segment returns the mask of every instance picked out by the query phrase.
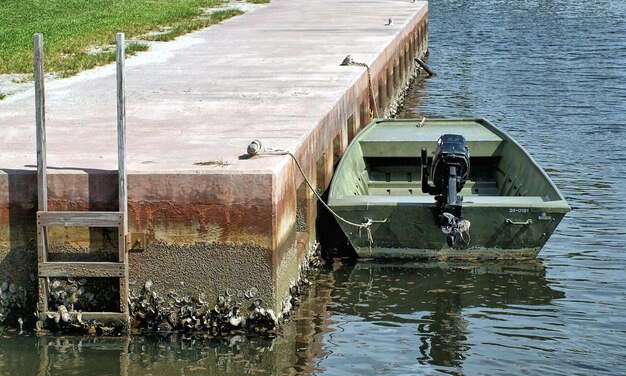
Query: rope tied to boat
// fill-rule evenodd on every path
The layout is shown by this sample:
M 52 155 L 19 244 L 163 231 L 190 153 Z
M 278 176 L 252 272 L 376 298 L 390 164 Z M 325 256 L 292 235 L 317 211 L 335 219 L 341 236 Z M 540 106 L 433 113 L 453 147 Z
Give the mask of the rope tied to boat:
M 365 217 L 363 222 L 362 223 L 358 225 L 359 231 L 359 237 L 361 237 L 361 231 L 364 227 L 365 228 L 367 232 L 367 238 L 368 238 L 370 253 L 373 242 L 373 238 L 371 230 L 371 225 L 374 223 L 385 223 L 389 221 L 386 217 L 384 220 L 373 220 L 367 217 Z
M 373 237 L 371 231 L 371 226 L 375 223 L 384 223 L 389 222 L 388 218 L 381 220 L 374 220 L 367 217 L 364 218 L 363 222 L 359 223 L 352 222 L 344 218 L 338 214 L 327 205 L 318 193 L 309 180 L 297 158 L 289 151 L 267 147 L 261 151 L 261 141 L 255 140 L 249 144 L 247 151 L 250 156 L 257 155 L 279 156 L 283 155 L 287 155 L 292 158 L 310 190 L 311 190 L 317 199 L 335 218 L 347 224 L 359 228 L 359 238 L 361 235 L 361 230 L 366 229 L 367 233 L 370 250 L 373 243 Z

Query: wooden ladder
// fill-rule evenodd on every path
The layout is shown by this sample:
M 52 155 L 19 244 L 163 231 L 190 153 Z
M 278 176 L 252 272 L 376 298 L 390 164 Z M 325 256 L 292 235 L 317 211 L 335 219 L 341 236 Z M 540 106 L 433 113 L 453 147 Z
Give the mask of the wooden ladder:
M 82 312 L 82 319 L 87 320 L 110 321 L 120 323 L 128 327 L 129 322 L 128 301 L 128 260 L 127 247 L 128 231 L 127 210 L 126 132 L 125 125 L 125 81 L 124 72 L 125 50 L 125 38 L 123 33 L 118 33 L 116 36 L 117 52 L 117 124 L 118 158 L 119 212 L 72 211 L 48 211 L 45 115 L 43 51 L 43 34 L 34 34 L 35 50 L 35 90 L 36 116 L 38 204 L 37 223 L 38 279 L 39 292 L 38 313 L 41 321 L 45 321 L 49 314 L 57 314 L 49 311 L 50 278 L 119 278 L 119 312 Z M 57 262 L 48 260 L 48 229 L 52 226 L 77 227 L 106 227 L 118 229 L 118 254 L 116 262 Z M 75 318 L 78 312 L 70 312 Z

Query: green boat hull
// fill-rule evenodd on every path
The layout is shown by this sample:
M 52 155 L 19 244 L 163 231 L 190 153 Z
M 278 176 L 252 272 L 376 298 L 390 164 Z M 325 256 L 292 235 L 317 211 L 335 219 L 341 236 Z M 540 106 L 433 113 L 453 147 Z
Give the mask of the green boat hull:
M 339 224 L 359 256 L 382 258 L 534 258 L 550 237 L 563 217 L 570 209 L 563 197 L 547 175 L 521 147 L 507 135 L 483 119 L 433 119 L 418 128 L 419 120 L 382 120 L 373 122 L 358 135 L 348 148 L 337 168 L 330 190 L 328 204 L 337 215 Z M 456 244 L 448 246 L 447 237 L 436 224 L 436 206 L 435 197 L 422 192 L 421 188 L 419 152 L 422 146 L 432 150 L 439 135 L 446 133 L 463 134 L 469 143 L 471 172 L 470 177 L 460 194 L 463 198 L 463 219 L 470 221 L 470 228 Z

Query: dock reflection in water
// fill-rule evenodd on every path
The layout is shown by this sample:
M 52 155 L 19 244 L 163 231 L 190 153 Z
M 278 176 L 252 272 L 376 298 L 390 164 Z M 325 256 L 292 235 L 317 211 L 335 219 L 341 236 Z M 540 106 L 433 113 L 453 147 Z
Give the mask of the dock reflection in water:
M 488 369 L 490 374 L 506 374 L 550 372 L 561 373 L 561 354 L 584 351 L 586 346 L 570 333 L 567 322 L 577 318 L 584 320 L 587 314 L 567 309 L 568 299 L 558 283 L 546 279 L 543 261 L 462 263 L 434 262 L 383 263 L 372 261 L 351 261 L 337 259 L 317 274 L 293 316 L 285 325 L 282 335 L 276 338 L 206 338 L 177 335 L 134 336 L 121 338 L 42 336 L 4 332 L 0 352 L 0 374 L 49 375 L 119 374 L 124 375 L 182 375 L 191 374 L 224 375 L 256 374 L 261 375 L 320 374 L 344 375 L 399 374 L 476 374 Z M 569 367 L 583 359 L 568 358 Z
M 191 374 L 214 375 L 242 375 L 247 374 L 266 375 L 312 374 L 317 373 L 316 362 L 326 354 L 322 348 L 324 335 L 328 332 L 332 290 L 325 287 L 318 289 L 314 283 L 305 293 L 296 315 L 286 323 L 280 336 L 275 338 L 234 336 L 217 338 L 208 338 L 201 333 L 189 334 L 168 334 L 164 333 L 147 336 L 138 335 L 119 337 L 45 335 L 39 336 L 29 332 L 18 333 L 15 329 L 0 328 L 0 375 L 184 375 Z M 333 272 L 321 271 L 318 275 L 324 280 L 333 279 Z
M 29 375 L 179 375 L 195 372 L 212 375 L 240 375 L 249 373 L 262 374 L 275 374 L 276 352 L 271 339 L 254 339 L 243 340 L 238 336 L 220 339 L 186 338 L 180 335 L 144 337 L 136 336 L 117 338 L 94 337 L 52 336 L 37 337 L 30 335 L 11 335 L 3 337 L 3 345 L 0 351 L 0 374 Z

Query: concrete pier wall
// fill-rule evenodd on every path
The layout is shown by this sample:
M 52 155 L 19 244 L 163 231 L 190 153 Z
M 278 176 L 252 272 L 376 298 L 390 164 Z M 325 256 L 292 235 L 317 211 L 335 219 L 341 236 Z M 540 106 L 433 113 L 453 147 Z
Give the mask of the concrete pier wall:
M 255 287 L 265 306 L 280 312 L 288 299 L 290 286 L 298 281 L 303 264 L 316 243 L 317 202 L 292 158 L 285 155 L 242 158 L 249 140 L 260 139 L 264 146 L 292 152 L 319 193 L 329 186 L 334 166 L 355 134 L 370 120 L 368 73 L 363 66 L 339 66 L 346 55 L 370 67 L 371 83 L 379 116 L 388 115 L 415 69 L 413 57 L 423 55 L 427 48 L 427 3 L 395 0 L 373 1 L 331 1 L 277 0 L 266 7 L 161 45 L 127 61 L 127 95 L 129 231 L 146 243 L 129 253 L 131 289 L 138 291 L 149 278 L 159 292 L 204 293 L 210 300 L 226 292 L 242 302 L 246 291 Z M 107 66 L 70 78 L 49 83 L 46 88 L 50 210 L 117 210 L 117 186 L 115 136 L 115 67 Z M 35 240 L 37 197 L 33 91 L 0 100 L 0 217 L 0 281 L 9 280 L 35 291 L 33 276 L 37 273 Z M 95 249 L 98 257 L 115 247 L 107 230 L 60 228 L 51 233 L 52 250 L 88 260 Z

